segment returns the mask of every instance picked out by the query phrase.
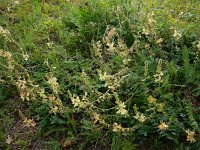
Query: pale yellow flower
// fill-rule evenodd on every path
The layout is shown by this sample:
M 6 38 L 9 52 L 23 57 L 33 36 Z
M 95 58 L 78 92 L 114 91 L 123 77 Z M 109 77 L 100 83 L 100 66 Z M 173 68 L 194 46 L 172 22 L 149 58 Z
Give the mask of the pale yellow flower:
M 159 126 L 158 127 L 161 131 L 169 129 L 168 128 L 168 126 L 165 122 L 161 121 Z
M 56 98 L 53 102 L 54 104 L 60 107 L 62 107 L 63 106 L 62 101 L 58 98 Z
M 7 35 L 11 34 L 10 33 L 9 30 L 5 29 L 1 26 L 0 27 L 0 34 Z
M 44 88 L 40 88 L 37 92 L 42 99 L 43 97 L 43 99 L 46 103 L 47 96 L 45 94 L 45 89 Z
M 100 115 L 95 112 L 93 112 L 94 122 L 94 124 L 98 122 L 100 119 Z
M 10 35 L 10 34 L 9 30 L 5 29 L 1 26 L 0 27 L 0 34 L 2 34 L 6 40 L 11 41 L 11 39 L 9 35 Z
M 13 140 L 11 136 L 9 134 L 6 139 L 6 143 L 8 144 L 12 144 L 11 143 Z
M 4 57 L 5 57 L 9 60 L 10 60 L 12 55 L 9 51 L 5 51 L 4 53 Z
M 156 42 L 158 44 L 162 43 L 163 42 L 163 38 L 159 38 Z
M 124 65 L 126 65 L 132 60 L 130 59 L 124 59 L 123 62 Z
M 135 113 L 137 114 L 133 117 L 138 120 L 140 116 L 140 113 L 138 112 L 139 113 Z
M 115 52 L 114 42 L 113 44 L 113 42 L 111 43 L 106 44 L 109 46 L 108 50 L 111 54 Z
M 51 114 L 52 113 L 56 114 L 58 111 L 58 107 L 57 106 L 54 106 L 50 107 L 50 109 L 49 113 Z
M 154 98 L 150 95 L 147 99 L 150 104 L 155 103 L 156 103 L 156 99 Z
M 164 75 L 162 71 L 162 60 L 161 58 L 158 62 L 156 73 L 157 74 L 153 75 L 155 80 L 155 83 L 162 83 L 163 81 L 163 77 Z
M 82 98 L 81 100 L 78 95 L 74 94 L 71 94 L 69 90 L 68 93 L 69 91 L 69 95 L 73 105 L 75 106 L 73 107 L 85 108 L 89 106 L 90 105 L 92 104 L 88 101 L 87 95 L 86 91 L 85 94 Z
M 47 82 L 50 86 L 51 85 L 52 88 L 55 93 L 58 93 L 58 89 L 59 85 L 58 86 L 57 78 L 55 77 L 51 77 L 53 76 L 49 77 Z
M 150 49 L 150 44 L 145 44 L 145 49 Z
M 15 5 L 19 5 L 19 1 L 13 1 L 14 6 Z
M 147 29 L 143 28 L 142 33 L 142 34 L 146 35 L 146 36 L 150 34 L 150 31 Z
M 126 107 L 125 103 L 120 101 L 116 101 L 116 103 L 118 107 L 118 111 L 115 113 L 123 115 L 128 115 L 128 111 L 124 108 Z
M 114 123 L 113 124 L 113 130 L 114 132 L 118 132 L 122 131 L 123 128 L 122 128 L 121 124 L 117 124 L 116 122 Z
M 190 141 L 192 143 L 196 142 L 196 140 L 194 136 L 195 136 L 195 131 L 190 131 L 189 129 L 185 131 L 187 134 L 187 141 Z
M 164 75 L 162 71 L 159 71 L 161 72 L 154 75 L 155 81 L 157 83 L 162 83 L 163 81 L 162 76 L 163 78 L 163 74 Z
M 35 121 L 32 119 L 28 119 L 25 117 L 23 121 L 24 125 L 28 127 L 32 126 L 33 128 L 36 124 Z
M 146 121 L 146 117 L 142 114 L 141 114 L 138 120 L 139 121 L 142 123 Z
M 108 30 L 108 38 L 110 39 L 116 34 L 116 30 L 117 29 L 113 28 L 112 29 L 111 28 L 109 32 Z
M 97 72 L 99 73 L 100 80 L 103 81 L 109 80 L 113 77 L 111 75 L 107 75 L 107 72 L 104 72 L 104 74 L 101 73 L 101 71 Z
M 174 31 L 174 35 L 173 33 L 174 39 L 175 37 L 177 41 L 178 40 L 180 39 L 182 35 L 179 31 L 175 30 Z
M 50 78 L 49 78 L 47 82 L 51 85 L 55 86 L 59 83 L 57 83 L 57 78 L 56 77 L 52 77 Z
M 200 51 L 200 40 L 199 43 L 197 45 L 198 50 Z
M 158 22 L 152 18 L 150 18 L 149 17 L 148 22 L 150 25 L 155 24 Z
M 139 112 L 138 111 L 134 117 L 136 119 L 140 122 L 142 123 L 146 121 L 146 117 L 141 113 Z
M 79 96 L 75 95 L 74 94 L 72 98 L 71 96 L 72 105 L 73 103 L 74 107 L 78 107 L 79 106 L 81 102 Z
M 102 57 L 102 46 L 101 41 L 99 41 L 95 44 L 97 45 L 94 45 L 94 51 L 96 56 Z
M 54 43 L 52 41 L 50 42 L 47 43 L 48 48 L 52 48 Z
M 23 59 L 26 61 L 28 61 L 29 57 L 30 56 L 26 53 L 24 54 L 22 54 Z
M 122 108 L 123 109 L 120 109 L 115 113 L 123 115 L 128 115 L 128 111 L 127 110 Z

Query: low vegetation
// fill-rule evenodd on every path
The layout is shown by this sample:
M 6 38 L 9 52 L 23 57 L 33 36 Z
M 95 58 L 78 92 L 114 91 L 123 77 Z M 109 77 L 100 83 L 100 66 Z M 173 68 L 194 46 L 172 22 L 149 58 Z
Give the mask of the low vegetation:
M 200 146 L 200 131 L 199 127 L 200 117 L 200 28 L 200 2 L 196 0 L 113 0 L 30 0 L 13 1 L 9 0 L 2 0 L 0 4 L 0 116 L 0 149 L 69 149 L 74 150 L 78 149 L 105 150 L 147 150 L 164 149 L 197 150 Z

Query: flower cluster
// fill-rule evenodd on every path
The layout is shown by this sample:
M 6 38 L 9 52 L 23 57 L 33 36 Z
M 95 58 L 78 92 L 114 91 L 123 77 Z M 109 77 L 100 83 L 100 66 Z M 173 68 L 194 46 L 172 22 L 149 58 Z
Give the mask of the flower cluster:
M 12 58 L 12 54 L 8 51 L 4 51 L 0 49 L 0 58 L 1 56 L 7 59 L 7 66 L 5 66 L 9 71 L 13 71 L 12 70 L 14 67 Z
M 200 51 L 200 40 L 197 45 L 198 50 Z
M 155 104 L 156 103 L 156 99 L 150 95 L 147 99 L 150 104 Z
M 71 94 L 71 92 L 69 90 L 68 93 L 74 107 L 81 108 L 86 108 L 92 105 L 91 104 L 91 103 L 88 102 L 87 93 L 85 93 L 85 94 L 82 98 L 81 100 L 78 95 L 74 94 Z
M 34 86 L 30 80 L 22 79 L 22 77 L 18 77 L 20 78 L 15 82 L 17 83 L 15 83 L 17 87 L 20 94 L 20 96 L 23 101 L 27 100 L 28 101 L 35 99 L 35 91 L 38 86 Z
M 116 102 L 118 110 L 116 113 L 119 114 L 124 115 L 128 115 L 128 111 L 124 108 L 126 107 L 125 103 L 120 101 L 121 100 L 116 100 Z
M 156 109 L 158 112 L 163 112 L 164 107 L 164 103 L 159 103 L 158 104 L 157 99 L 150 95 L 147 99 L 150 109 L 149 110 L 145 110 L 147 111 Z
M 114 123 L 113 124 L 113 131 L 116 132 L 121 132 L 123 128 L 122 128 L 121 124 L 117 124 L 116 122 Z
M 23 53 L 22 56 L 25 61 L 28 61 L 29 57 L 30 56 L 26 53 Z
M 188 129 L 189 130 L 184 131 L 187 133 L 187 141 L 190 141 L 192 143 L 196 142 L 196 140 L 194 136 L 195 136 L 195 131 L 192 131 Z
M 112 126 L 113 128 L 113 132 L 131 132 L 135 131 L 135 127 L 127 128 L 122 127 L 122 125 L 115 122 L 114 122 Z
M 14 8 L 20 4 L 21 3 L 17 0 L 12 0 L 7 8 L 8 11 L 10 11 Z
M 51 87 L 53 90 L 53 92 L 57 94 L 58 92 L 58 91 L 59 86 L 58 85 L 57 78 L 52 76 L 52 74 L 49 78 L 48 76 L 48 81 L 47 82 Z
M 25 117 L 23 121 L 24 125 L 27 127 L 35 127 L 36 125 L 35 121 L 33 119 L 29 119 Z
M 179 40 L 181 38 L 182 34 L 180 32 L 179 30 L 178 32 L 175 28 L 173 36 L 176 40 Z
M 136 119 L 140 122 L 143 123 L 146 121 L 146 117 L 141 113 L 139 112 L 138 111 L 134 117 Z
M 0 34 L 3 35 L 3 36 L 6 40 L 10 42 L 11 41 L 10 34 L 9 30 L 5 29 L 1 26 L 0 27 Z
M 165 122 L 161 121 L 159 126 L 157 127 L 162 131 L 169 129 L 168 128 L 168 126 Z
M 162 71 L 162 60 L 160 59 L 158 63 L 157 70 L 156 69 L 156 74 L 154 75 L 155 81 L 155 83 L 162 83 L 163 81 L 163 77 L 164 75 Z
M 24 126 L 29 127 L 35 127 L 36 126 L 36 122 L 32 119 L 29 119 L 26 117 L 24 115 L 21 111 L 20 109 L 19 114 L 19 115 L 23 121 Z
M 120 87 L 120 83 L 126 76 L 127 75 L 122 75 L 127 71 L 126 68 L 125 68 L 120 71 L 122 72 L 119 72 L 113 75 L 108 75 L 107 72 L 102 73 L 102 70 L 98 70 L 99 80 L 100 78 L 100 80 L 105 82 L 105 87 L 109 87 L 108 88 L 113 90 L 119 87 Z

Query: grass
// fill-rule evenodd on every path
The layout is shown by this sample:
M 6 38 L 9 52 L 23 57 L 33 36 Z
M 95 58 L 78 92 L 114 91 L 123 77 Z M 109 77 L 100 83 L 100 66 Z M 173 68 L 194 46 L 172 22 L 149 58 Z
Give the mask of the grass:
M 23 0 L 15 1 L 5 0 L 0 2 L 0 124 L 0 149 L 92 149 L 114 150 L 159 149 L 196 149 L 200 146 L 199 125 L 200 117 L 199 113 L 200 83 L 200 27 L 200 4 L 198 0 L 185 1 L 179 0 L 167 0 L 163 1 L 157 0 L 86 0 L 69 1 L 63 0 Z

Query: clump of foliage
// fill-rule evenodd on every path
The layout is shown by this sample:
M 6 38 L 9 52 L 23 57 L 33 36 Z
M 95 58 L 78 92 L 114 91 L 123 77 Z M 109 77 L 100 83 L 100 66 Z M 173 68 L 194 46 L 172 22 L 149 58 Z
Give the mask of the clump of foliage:
M 200 76 L 200 27 L 200 6 L 198 1 L 194 1 L 168 0 L 163 1 L 147 0 L 110 0 L 66 1 L 62 0 L 50 1 L 4 1 L 2 7 L 3 15 L 0 28 L 0 65 L 0 80 L 4 90 L 9 85 L 14 86 L 12 94 L 18 97 L 22 104 L 26 104 L 28 118 L 20 113 L 24 124 L 28 126 L 37 127 L 37 137 L 49 135 L 62 142 L 59 147 L 75 149 L 80 148 L 84 149 L 89 146 L 93 149 L 95 144 L 102 149 L 138 149 L 142 148 L 157 149 L 167 149 L 170 142 L 170 149 L 180 148 L 197 149 L 199 145 L 199 120 Z

